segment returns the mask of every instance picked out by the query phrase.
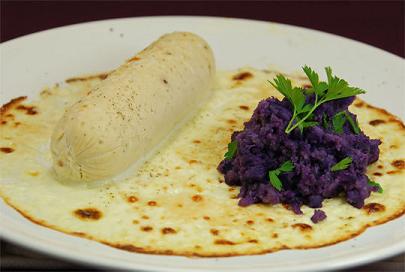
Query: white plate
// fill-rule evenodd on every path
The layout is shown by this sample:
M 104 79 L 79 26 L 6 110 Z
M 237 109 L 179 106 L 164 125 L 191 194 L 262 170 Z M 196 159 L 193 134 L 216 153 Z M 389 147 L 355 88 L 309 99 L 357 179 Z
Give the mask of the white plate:
M 374 47 L 333 35 L 302 28 L 273 23 L 237 19 L 204 17 L 144 17 L 102 21 L 74 25 L 50 30 L 23 37 L 1 44 L 1 104 L 19 95 L 34 97 L 41 88 L 79 74 L 100 72 L 112 69 L 164 33 L 174 31 L 192 31 L 204 37 L 214 49 L 219 69 L 231 69 L 246 65 L 257 67 L 266 67 L 270 64 L 288 71 L 293 71 L 306 64 L 320 70 L 325 66 L 333 66 L 334 72 L 350 82 L 367 90 L 366 100 L 390 111 L 404 119 L 405 85 L 405 63 L 403 59 Z M 74 237 L 45 228 L 30 222 L 1 201 L 1 233 L 4 238 L 35 249 L 58 256 L 99 266 L 150 271 L 307 271 L 338 269 L 381 259 L 405 251 L 405 216 L 380 226 L 374 227 L 354 239 L 324 248 L 305 250 L 287 250 L 265 255 L 219 258 L 194 258 L 137 254 L 119 250 L 88 240 Z

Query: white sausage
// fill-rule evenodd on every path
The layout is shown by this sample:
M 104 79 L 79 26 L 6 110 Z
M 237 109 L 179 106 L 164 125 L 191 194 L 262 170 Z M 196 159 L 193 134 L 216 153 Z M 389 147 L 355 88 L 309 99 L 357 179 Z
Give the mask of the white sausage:
M 182 32 L 175 32 L 163 36 L 126 63 L 121 66 L 113 72 L 86 96 L 67 110 L 56 127 L 51 139 L 51 148 L 53 159 L 53 166 L 59 179 L 64 180 L 86 181 L 99 180 L 115 176 L 121 173 L 156 146 L 180 122 L 187 116 L 198 108 L 210 95 L 215 73 L 215 63 L 211 49 L 205 41 L 195 34 Z

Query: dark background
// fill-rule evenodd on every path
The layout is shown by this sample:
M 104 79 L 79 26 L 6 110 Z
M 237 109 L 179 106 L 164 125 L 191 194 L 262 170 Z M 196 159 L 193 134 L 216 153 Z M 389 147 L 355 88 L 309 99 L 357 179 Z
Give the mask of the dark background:
M 113 18 L 158 15 L 204 15 L 246 18 L 278 22 L 307 27 L 333 33 L 370 44 L 400 56 L 405 57 L 404 26 L 404 17 L 405 5 L 403 0 L 395 1 L 281 1 L 242 2 L 226 1 L 221 2 L 209 1 L 180 1 L 176 2 L 162 1 L 47 1 L 6 1 L 0 0 L 1 10 L 1 42 L 34 32 L 65 25 L 89 21 Z M 25 249 L 2 241 L 1 246 L 1 271 L 15 270 L 64 271 L 94 270 L 85 266 L 80 266 Z M 344 271 L 404 271 L 404 255 L 400 255 L 393 258 L 364 266 Z
M 175 2 L 169 1 L 1 1 L 1 42 L 34 32 L 60 26 L 81 22 L 121 17 L 161 15 L 204 15 L 247 18 L 278 22 L 307 27 L 337 34 L 373 45 L 400 56 L 404 57 L 404 19 L 405 1 L 323 1 L 262 1 L 258 2 L 250 1 L 179 1 Z

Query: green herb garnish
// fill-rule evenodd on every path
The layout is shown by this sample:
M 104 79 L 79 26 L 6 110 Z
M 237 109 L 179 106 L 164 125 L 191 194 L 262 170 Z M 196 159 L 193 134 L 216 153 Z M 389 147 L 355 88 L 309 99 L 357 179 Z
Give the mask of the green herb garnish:
M 237 141 L 235 140 L 231 142 L 228 145 L 228 151 L 224 154 L 224 158 L 227 159 L 232 159 L 236 153 L 237 151 Z
M 383 189 L 380 184 L 376 182 L 371 180 L 368 178 L 368 185 L 375 187 L 377 187 L 377 192 L 379 193 L 383 193 Z
M 354 96 L 365 92 L 364 90 L 354 87 L 350 87 L 346 81 L 337 77 L 332 75 L 332 71 L 330 67 L 326 67 L 325 69 L 327 77 L 327 82 L 319 81 L 319 75 L 308 66 L 302 68 L 313 86 L 309 89 L 305 89 L 297 87 L 292 87 L 291 81 L 282 75 L 277 75 L 273 82 L 269 81 L 275 88 L 289 100 L 293 107 L 293 115 L 284 131 L 288 134 L 297 127 L 301 129 L 316 125 L 318 124 L 309 120 L 313 112 L 322 104 L 334 100 Z M 314 104 L 306 103 L 306 99 L 309 94 L 314 94 Z
M 294 169 L 294 166 L 291 160 L 287 160 L 289 161 L 284 162 L 279 168 L 272 170 L 269 171 L 268 174 L 270 182 L 273 187 L 279 191 L 281 191 L 282 187 L 282 183 L 278 176 L 283 173 L 290 172 Z
M 346 122 L 347 120 L 351 126 L 353 131 L 355 134 L 359 134 L 360 133 L 360 129 L 357 123 L 351 116 L 347 111 L 343 111 L 338 113 L 332 118 L 332 123 L 334 131 L 337 133 L 343 133 L 343 127 Z
M 360 132 L 360 129 L 358 125 L 357 121 L 353 120 L 353 119 L 350 115 L 350 114 L 345 111 L 345 115 L 350 124 L 352 128 L 354 133 L 357 134 L 361 133 Z
M 339 133 L 343 133 L 343 127 L 346 122 L 346 119 L 345 112 L 343 111 L 338 113 L 332 118 L 332 125 L 335 132 L 341 134 Z
M 351 157 L 347 157 L 343 159 L 331 167 L 331 171 L 338 171 L 343 170 L 349 167 L 349 166 L 352 162 L 352 158 Z
M 328 117 L 324 112 L 323 114 L 323 119 L 322 117 L 323 127 L 326 129 L 330 128 L 329 127 L 328 121 Z

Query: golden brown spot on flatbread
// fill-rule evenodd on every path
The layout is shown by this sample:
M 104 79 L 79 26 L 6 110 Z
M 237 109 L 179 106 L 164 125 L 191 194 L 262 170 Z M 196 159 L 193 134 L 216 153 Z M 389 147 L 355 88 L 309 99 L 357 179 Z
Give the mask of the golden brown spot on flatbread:
M 400 126 L 403 130 L 405 127 L 404 123 L 401 123 L 403 122 L 395 117 L 392 117 L 390 118 L 389 118 L 388 122 L 398 124 L 396 125 Z
M 86 234 L 82 232 L 72 232 L 72 234 L 80 237 L 86 237 Z
M 34 115 L 38 113 L 38 112 L 35 107 L 36 106 L 28 106 L 22 105 L 18 105 L 16 108 L 16 110 L 23 111 L 28 115 Z
M 378 125 L 386 123 L 386 121 L 380 119 L 376 119 L 369 122 L 369 124 L 373 126 L 378 126 Z
M 193 197 L 192 195 L 192 200 L 195 202 L 201 202 L 203 199 L 204 198 L 200 195 L 194 195 Z
M 162 228 L 161 231 L 162 234 L 173 234 L 177 233 L 176 230 L 172 229 L 174 228 L 168 227 L 164 227 L 166 228 Z
M 138 201 L 138 198 L 135 196 L 129 196 L 127 199 L 128 202 L 133 203 Z
M 379 172 L 374 172 L 373 175 L 376 176 L 382 176 L 383 174 Z
M 133 220 L 132 223 L 135 224 L 139 224 L 139 220 Z
M 247 219 L 246 224 L 251 225 L 255 224 L 254 223 L 254 221 L 252 220 L 248 220 Z
M 232 192 L 236 190 L 236 188 L 232 187 L 231 187 L 227 189 L 229 190 L 227 191 Z
M 141 247 L 137 247 L 132 245 L 128 245 L 112 244 L 104 242 L 106 244 L 113 247 L 124 250 L 132 252 L 144 252 L 144 249 Z
M 256 239 L 252 239 L 247 242 L 251 243 L 258 243 L 258 240 Z
M 272 238 L 278 238 L 278 233 L 273 233 L 272 236 Z
M 181 204 L 177 204 L 177 207 L 182 208 L 184 206 Z
M 394 170 L 390 171 L 385 172 L 390 175 L 392 175 L 397 174 L 401 172 L 400 170 Z
M 282 206 L 287 210 L 293 212 L 293 210 L 291 206 L 289 204 L 283 203 Z
M 275 221 L 271 218 L 267 218 L 266 221 L 269 222 L 273 222 Z
M 142 225 L 141 230 L 145 232 L 149 232 L 153 230 L 153 227 L 149 226 L 143 226 Z
M 243 72 L 239 73 L 235 75 L 234 75 L 232 79 L 235 80 L 239 81 L 242 80 L 248 79 L 253 77 L 253 74 L 249 72 Z
M 15 151 L 13 148 L 9 147 L 0 147 L 0 151 L 4 153 L 11 153 Z
M 231 241 L 223 239 L 218 239 L 213 242 L 217 245 L 235 245 L 235 243 Z
M 1 123 L 1 125 L 6 125 L 7 123 L 7 121 L 6 120 L 2 120 Z
M 19 127 L 17 126 L 21 125 L 21 122 L 15 122 L 14 125 L 14 127 Z
M 405 161 L 403 160 L 395 160 L 390 164 L 393 166 L 399 169 L 405 169 Z
M 396 145 L 390 145 L 390 149 L 397 149 L 399 147 Z
M 79 77 L 75 77 L 69 78 L 65 80 L 66 83 L 70 83 L 78 81 L 86 81 L 95 79 L 99 79 L 103 80 L 107 78 L 109 74 L 110 73 L 100 73 L 102 74 L 98 74 L 89 76 Z
M 164 84 L 168 84 L 168 81 L 165 79 L 162 80 Z
M 148 206 L 157 206 L 157 202 L 155 201 L 150 201 L 146 204 L 148 204 Z
M 203 219 L 206 220 L 210 220 L 210 217 L 208 216 L 203 216 Z
M 63 167 L 64 165 L 63 161 L 59 160 L 58 161 L 57 163 L 59 167 Z
M 198 161 L 193 159 L 188 161 L 189 164 L 193 164 L 198 163 Z
M 377 168 L 382 169 L 384 168 L 383 165 L 378 165 Z
M 381 212 L 385 211 L 385 206 L 381 204 L 377 203 L 371 203 L 364 205 L 363 209 L 365 210 L 367 214 L 373 214 L 371 213 Z
M 240 105 L 239 108 L 243 110 L 247 110 L 246 111 L 250 109 L 249 106 L 244 105 Z
M 2 105 L 0 109 L 0 119 L 3 119 L 3 116 L 8 117 L 12 117 L 10 116 L 5 114 L 9 113 L 7 112 L 19 104 L 27 98 L 26 96 L 22 96 L 12 99 L 8 102 Z
M 210 229 L 210 233 L 215 236 L 217 236 L 219 234 L 219 230 L 215 229 Z
M 192 140 L 194 141 L 192 142 L 198 144 L 202 142 L 199 140 Z
M 29 175 L 34 176 L 38 176 L 39 174 L 39 172 L 37 171 L 32 171 L 28 172 Z
M 149 219 L 149 216 L 145 215 L 144 215 L 140 218 L 145 219 L 147 219 L 145 220 Z
M 293 227 L 291 228 L 298 229 L 302 232 L 307 232 L 312 230 L 312 227 L 310 225 L 303 223 L 298 223 L 291 225 Z
M 237 122 L 237 121 L 232 119 L 228 119 L 227 122 L 227 123 L 232 124 L 236 124 Z
M 128 63 L 131 62 L 137 61 L 141 59 L 142 58 L 137 57 L 139 56 L 135 56 L 133 57 L 127 61 Z
M 94 208 L 86 208 L 82 209 L 78 209 L 74 211 L 74 215 L 83 220 L 97 220 L 101 218 L 102 214 L 100 211 Z
M 354 106 L 360 108 L 364 106 L 364 102 L 361 101 L 359 102 L 354 103 Z

